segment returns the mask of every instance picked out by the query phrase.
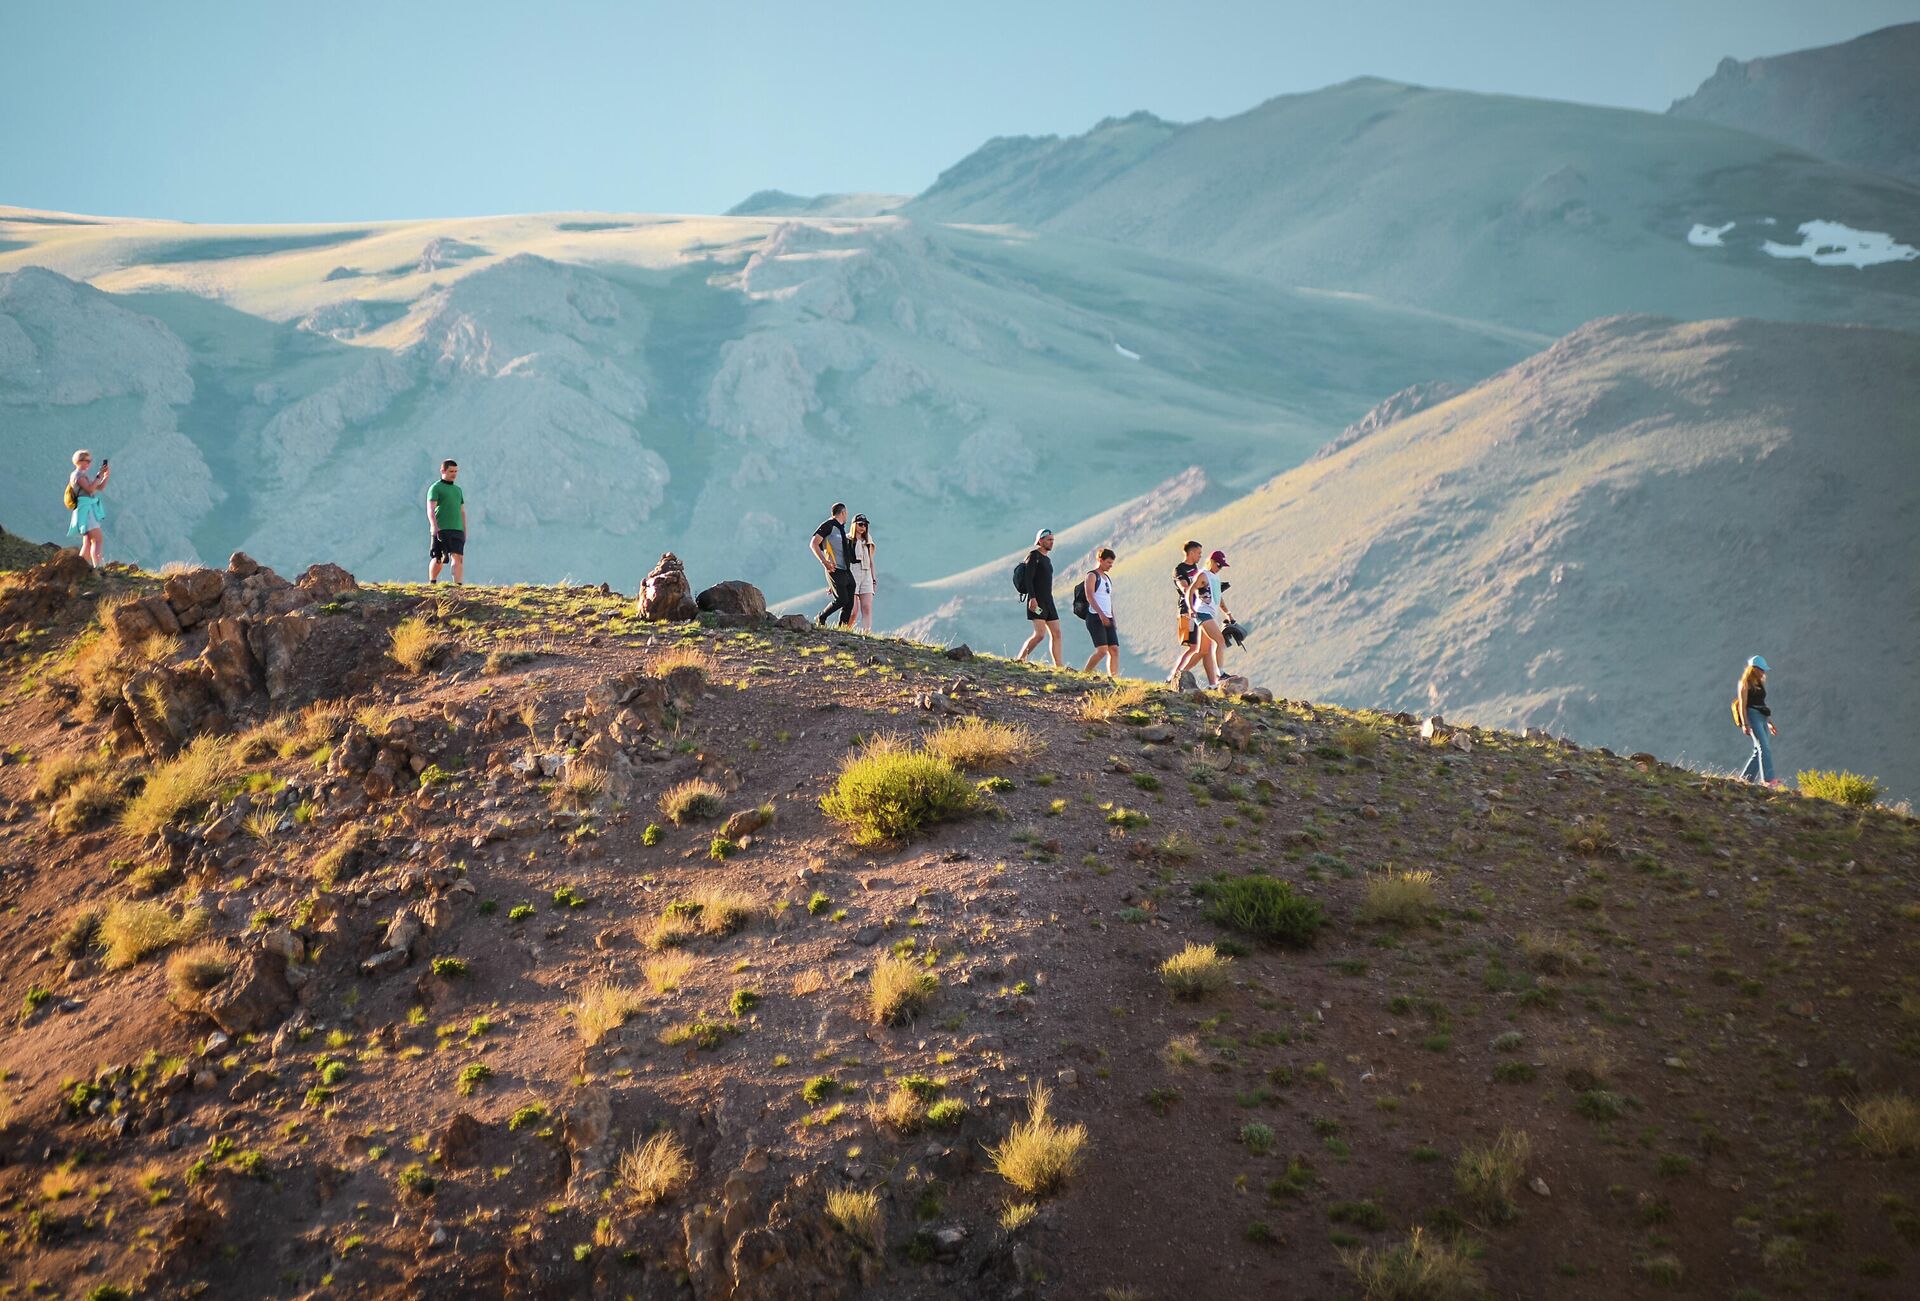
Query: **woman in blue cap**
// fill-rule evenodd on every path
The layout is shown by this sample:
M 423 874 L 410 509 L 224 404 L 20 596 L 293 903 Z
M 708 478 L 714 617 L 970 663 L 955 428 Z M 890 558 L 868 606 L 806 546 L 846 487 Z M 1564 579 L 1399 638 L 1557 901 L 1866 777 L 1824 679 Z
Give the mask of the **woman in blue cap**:
M 1777 785 L 1771 753 L 1769 737 L 1777 735 L 1766 700 L 1765 680 L 1769 667 L 1764 658 L 1757 655 L 1750 658 L 1740 678 L 1734 702 L 1735 721 L 1752 741 L 1753 751 L 1741 773 L 1743 779 Z

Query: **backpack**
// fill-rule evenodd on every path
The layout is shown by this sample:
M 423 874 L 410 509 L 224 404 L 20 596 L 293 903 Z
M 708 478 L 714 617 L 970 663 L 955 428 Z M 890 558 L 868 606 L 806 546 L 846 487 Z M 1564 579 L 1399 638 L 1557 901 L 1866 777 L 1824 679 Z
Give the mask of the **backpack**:
M 1736 729 L 1744 730 L 1742 722 L 1742 701 L 1737 694 L 1731 703 L 1732 718 Z
M 76 510 L 78 505 L 78 495 L 73 484 L 69 481 L 64 490 L 63 499 L 66 509 L 70 511 Z
M 1012 572 L 1012 580 L 1014 589 L 1019 596 L 1023 598 L 1030 596 L 1028 584 L 1028 562 L 1024 559 L 1014 565 Z
M 1075 586 L 1072 601 L 1072 610 L 1075 617 L 1084 620 L 1090 616 L 1091 610 L 1087 598 L 1085 584 L 1085 576 Z

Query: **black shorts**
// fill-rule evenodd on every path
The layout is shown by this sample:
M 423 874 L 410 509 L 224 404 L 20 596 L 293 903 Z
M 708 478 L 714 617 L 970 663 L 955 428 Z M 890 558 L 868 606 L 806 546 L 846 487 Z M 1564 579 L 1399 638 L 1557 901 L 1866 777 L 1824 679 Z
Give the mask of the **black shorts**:
M 1090 613 L 1085 619 L 1094 647 L 1118 646 L 1117 631 L 1117 624 L 1105 624 L 1097 613 Z
M 1023 617 L 1030 621 L 1057 621 L 1059 617 L 1052 595 L 1036 599 L 1034 605 L 1023 610 Z
M 430 553 L 431 559 L 440 560 L 464 555 L 464 531 L 441 529 L 433 538 Z

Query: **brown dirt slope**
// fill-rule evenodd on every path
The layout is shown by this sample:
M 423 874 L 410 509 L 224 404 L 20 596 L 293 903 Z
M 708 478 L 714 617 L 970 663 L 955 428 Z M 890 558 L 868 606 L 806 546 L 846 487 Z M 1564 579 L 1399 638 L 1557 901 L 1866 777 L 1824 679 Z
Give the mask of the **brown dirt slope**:
M 1728 710 L 1738 669 L 1756 652 L 1770 659 L 1785 776 L 1804 768 L 1843 768 L 1879 776 L 1900 798 L 1920 794 L 1920 700 L 1911 689 L 1920 571 L 1913 562 L 1920 449 L 1910 431 L 1920 403 L 1920 334 L 1739 320 L 1686 324 L 1634 316 L 1596 322 L 1463 394 L 1395 421 L 1203 518 L 1178 524 L 1156 548 L 1124 558 L 1114 580 L 1129 649 L 1170 661 L 1169 576 L 1181 540 L 1192 535 L 1232 556 L 1230 606 L 1256 628 L 1244 654 L 1255 678 L 1286 694 L 1392 709 L 1431 710 L 1500 727 L 1540 726 L 1594 744 L 1651 751 L 1692 765 L 1738 769 L 1748 749 Z
M 0 671 L 0 994 L 20 1019 L 0 1041 L 0 1268 L 11 1291 L 41 1295 L 1061 1298 L 1360 1294 L 1418 1231 L 1444 1281 L 1376 1296 L 1909 1295 L 1920 1270 L 1915 1120 L 1902 1088 L 1920 1055 L 1920 838 L 1908 819 L 1734 785 L 1656 764 L 1478 729 L 1426 738 L 1404 721 L 1288 702 L 1192 700 L 908 644 L 753 623 L 643 625 L 620 597 L 567 588 L 353 589 L 274 618 L 310 623 L 299 682 L 277 699 L 233 698 L 198 785 L 102 719 L 117 681 L 191 682 L 202 654 L 230 667 L 232 628 L 121 642 L 93 614 L 160 585 L 124 570 L 71 583 L 69 599 L 8 636 Z M 841 761 L 875 735 L 954 746 L 964 715 L 1016 727 L 919 776 L 951 816 L 893 840 L 857 846 L 821 809 Z M 1084 1125 L 1078 1165 L 1023 1192 L 993 1167 L 1036 1085 L 1050 1087 L 1055 1154 Z M 1295 900 L 1293 947 L 1218 921 L 1216 873 Z M 1156 969 L 1189 943 L 1204 947 L 1192 999 L 1176 998 Z M 868 1011 L 882 974 L 925 1001 L 892 1025 Z M 421 667 L 408 673 L 382 654 L 394 634 Z

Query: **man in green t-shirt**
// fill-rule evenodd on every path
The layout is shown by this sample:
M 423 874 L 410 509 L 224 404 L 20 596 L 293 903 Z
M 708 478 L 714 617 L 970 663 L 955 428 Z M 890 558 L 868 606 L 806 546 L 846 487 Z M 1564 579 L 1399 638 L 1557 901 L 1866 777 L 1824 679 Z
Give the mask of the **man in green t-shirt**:
M 457 485 L 458 466 L 454 460 L 449 459 L 442 462 L 440 478 L 431 485 L 427 493 L 426 508 L 431 534 L 429 584 L 437 582 L 445 559 L 452 558 L 453 580 L 456 585 L 463 584 L 466 519 L 463 490 Z

